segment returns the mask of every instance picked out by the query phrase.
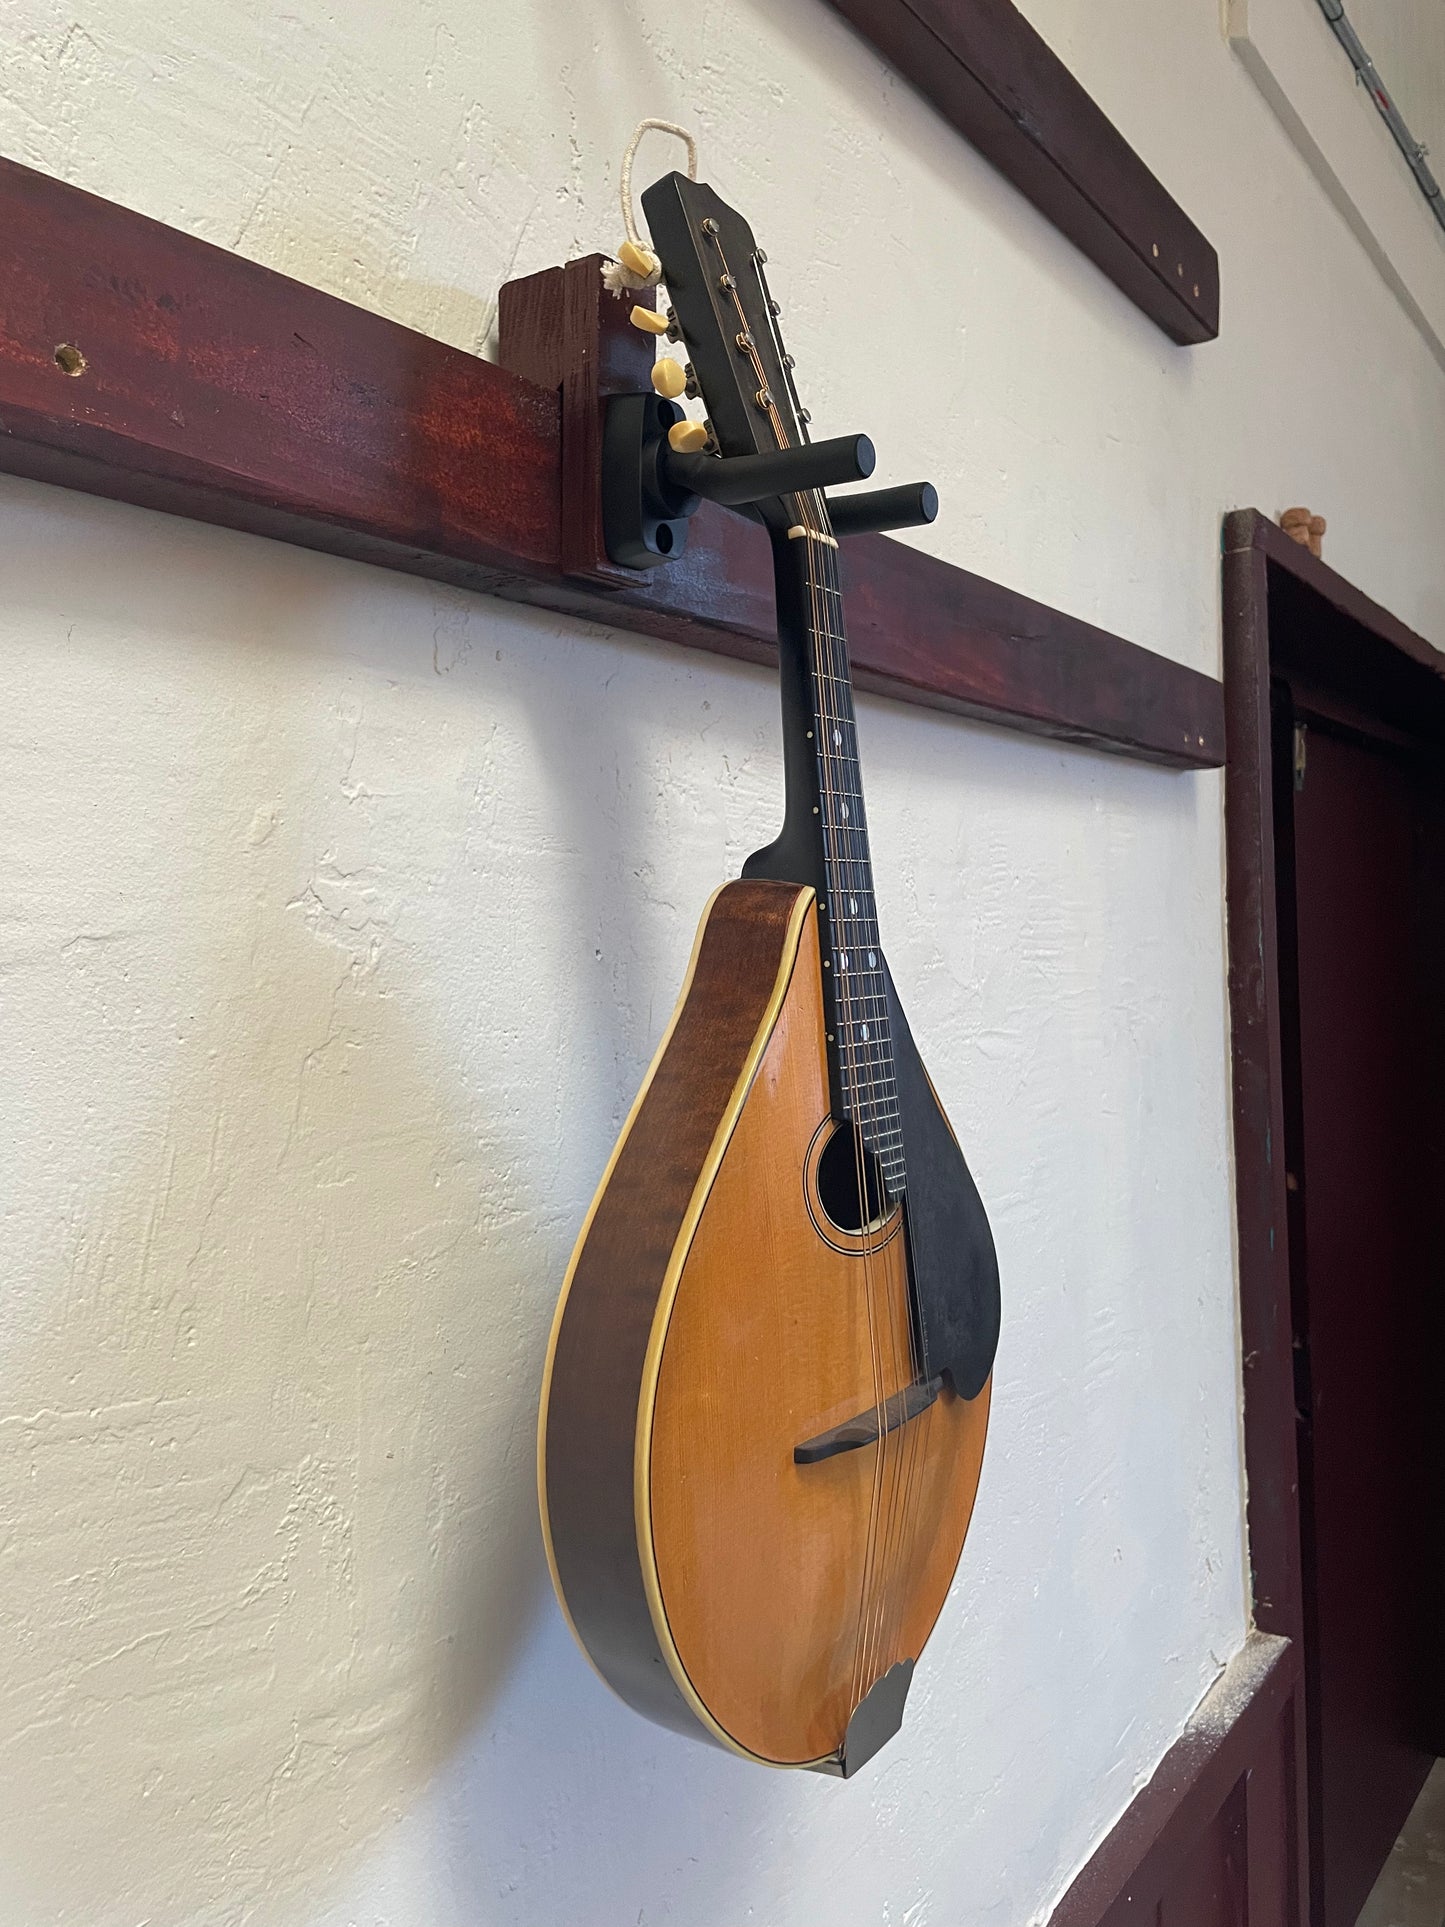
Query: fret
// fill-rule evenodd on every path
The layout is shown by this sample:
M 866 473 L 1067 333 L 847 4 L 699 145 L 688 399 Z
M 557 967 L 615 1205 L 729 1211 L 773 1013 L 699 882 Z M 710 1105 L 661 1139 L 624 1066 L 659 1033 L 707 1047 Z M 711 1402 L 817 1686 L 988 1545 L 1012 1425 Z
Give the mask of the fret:
M 843 629 L 843 598 L 833 554 L 809 543 L 806 580 L 808 653 L 825 892 L 823 910 L 826 998 L 844 1109 L 856 1124 L 877 1162 L 889 1197 L 902 1196 L 906 1174 L 887 985 L 883 974 L 847 645 Z

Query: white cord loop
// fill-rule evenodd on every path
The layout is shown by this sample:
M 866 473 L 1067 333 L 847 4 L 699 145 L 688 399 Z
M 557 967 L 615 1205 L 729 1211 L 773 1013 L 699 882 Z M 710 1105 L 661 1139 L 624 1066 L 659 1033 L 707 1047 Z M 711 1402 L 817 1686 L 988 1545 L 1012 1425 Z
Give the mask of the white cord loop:
M 607 263 L 602 270 L 603 283 L 614 293 L 655 286 L 660 279 L 661 267 L 658 259 L 642 240 L 633 210 L 632 173 L 636 152 L 645 133 L 651 130 L 671 135 L 684 143 L 688 155 L 687 172 L 690 179 L 697 179 L 697 143 L 690 131 L 674 122 L 649 117 L 639 122 L 625 150 L 621 166 L 620 195 L 625 238 L 616 260 Z

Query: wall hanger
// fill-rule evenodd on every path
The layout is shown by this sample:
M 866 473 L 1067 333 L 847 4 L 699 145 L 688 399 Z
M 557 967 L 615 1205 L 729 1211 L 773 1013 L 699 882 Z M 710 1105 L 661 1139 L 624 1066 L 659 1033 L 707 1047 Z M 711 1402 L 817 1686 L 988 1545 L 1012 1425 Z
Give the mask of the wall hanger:
M 775 661 L 772 577 L 765 534 L 741 516 L 707 501 L 690 517 L 687 554 L 665 569 L 629 570 L 606 554 L 600 472 L 604 398 L 647 389 L 652 349 L 627 321 L 631 304 L 602 288 L 596 255 L 507 284 L 500 292 L 498 366 L 35 171 L 0 161 L 0 470 L 206 521 L 755 662 Z M 1217 680 L 886 536 L 857 534 L 848 543 L 846 596 L 857 685 L 896 699 L 1176 768 L 1217 767 L 1223 760 L 1223 694 Z

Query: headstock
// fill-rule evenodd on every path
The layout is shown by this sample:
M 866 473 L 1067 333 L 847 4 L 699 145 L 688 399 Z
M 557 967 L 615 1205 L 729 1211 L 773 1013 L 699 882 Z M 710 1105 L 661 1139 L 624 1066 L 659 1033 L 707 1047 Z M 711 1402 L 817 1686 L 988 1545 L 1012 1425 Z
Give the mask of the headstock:
M 653 366 L 653 394 L 614 396 L 608 405 L 602 459 L 603 518 L 608 558 L 623 566 L 646 569 L 676 558 L 686 546 L 688 519 L 702 498 L 751 513 L 778 533 L 814 534 L 836 547 L 837 536 L 925 524 L 937 513 L 937 496 L 928 484 L 842 496 L 825 496 L 823 492 L 870 476 L 875 455 L 866 435 L 811 442 L 766 273 L 766 259 L 746 221 L 707 185 L 673 172 L 645 191 L 641 200 L 671 304 L 665 317 L 638 306 L 631 316 L 638 326 L 686 344 L 687 366 L 667 356 Z M 712 436 L 683 417 L 677 401 L 684 394 L 705 401 Z M 638 260 L 655 272 L 657 266 L 634 247 Z
M 798 401 L 792 370 L 778 324 L 778 308 L 767 286 L 766 259 L 746 221 L 707 185 L 673 171 L 644 192 L 642 202 L 669 295 L 674 326 L 686 345 L 691 373 L 689 389 L 703 396 L 719 454 L 733 456 L 770 453 L 807 442 L 807 416 Z

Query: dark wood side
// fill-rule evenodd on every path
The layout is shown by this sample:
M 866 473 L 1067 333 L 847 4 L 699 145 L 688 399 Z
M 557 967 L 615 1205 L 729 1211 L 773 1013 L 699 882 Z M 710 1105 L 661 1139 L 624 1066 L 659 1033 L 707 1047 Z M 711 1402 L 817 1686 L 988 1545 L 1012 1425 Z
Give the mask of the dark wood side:
M 1049 1927 L 1254 1927 L 1279 1927 L 1299 1921 L 1300 1877 L 1290 1819 L 1296 1805 L 1298 1660 L 1294 1645 L 1278 1637 L 1253 1635 L 1055 1909 Z
M 1273 815 L 1267 563 L 1265 555 L 1248 541 L 1241 547 L 1234 516 L 1226 524 L 1223 565 L 1225 694 L 1229 753 L 1225 778 L 1227 921 L 1237 1231 L 1244 1388 L 1248 1531 L 1256 1621 L 1263 1630 L 1298 1639 L 1301 1633 L 1299 1507 L 1288 1254 Z
M 1435 1529 L 1422 1535 L 1423 1565 L 1419 1620 L 1413 1631 L 1413 1643 L 1422 1660 L 1418 1708 L 1421 1736 L 1437 1755 L 1445 1758 L 1445 1646 L 1439 1631 L 1445 1624 L 1445 1534 L 1438 1529 L 1438 1508 Z M 1421 868 L 1421 945 L 1426 956 L 1445 961 L 1445 782 L 1437 782 L 1426 801 Z M 1445 998 L 1431 998 L 1420 1046 L 1425 1076 L 1436 1093 L 1445 1092 Z M 1438 1384 L 1440 1361 L 1445 1360 L 1445 1291 L 1436 1291 L 1425 1306 L 1424 1357 L 1434 1362 Z M 1434 1105 L 1423 1150 L 1426 1167 L 1436 1173 L 1445 1170 L 1445 1103 Z M 1445 1429 L 1434 1424 L 1427 1450 L 1426 1472 L 1430 1491 L 1445 1495 Z M 1435 1212 L 1428 1259 L 1434 1279 L 1445 1279 L 1445 1213 Z
M 1132 301 L 1178 343 L 1200 343 L 1219 332 L 1219 273 L 1216 251 L 1010 0 L 833 0 L 833 4 L 888 60 Z
M 504 284 L 498 300 L 498 359 L 501 366 L 528 381 L 559 393 L 561 450 L 561 570 L 566 575 L 613 587 L 643 584 L 643 573 L 611 563 L 605 552 L 599 482 L 602 425 L 607 396 L 647 389 L 658 342 L 630 324 L 633 306 L 655 307 L 652 291 L 612 294 L 600 279 L 604 258 L 593 254 Z
M 687 560 L 617 589 L 596 545 L 595 503 L 582 521 L 594 461 L 585 400 L 640 364 L 617 306 L 590 295 L 586 264 L 565 271 L 558 302 L 503 295 L 507 361 L 547 378 L 544 387 L 36 172 L 0 160 L 0 469 L 264 535 L 753 661 L 774 661 L 770 561 L 762 532 L 739 517 L 705 507 L 696 519 Z M 905 700 L 1176 767 L 1214 766 L 1223 758 L 1222 694 L 1212 679 L 883 537 L 850 543 L 844 572 L 860 686 Z M 54 358 L 59 347 L 78 349 L 85 367 L 68 376 Z M 596 317 L 599 348 L 586 367 L 588 317 Z M 563 312 L 562 343 L 549 338 L 552 313 Z
M 615 1690 L 647 1716 L 696 1735 L 702 1733 L 658 1651 L 642 1581 L 634 1515 L 634 1449 L 642 1367 L 666 1268 L 715 1133 L 763 1019 L 784 956 L 788 926 L 800 893 L 796 885 L 750 880 L 726 885 L 708 914 L 685 1003 L 599 1200 L 575 1265 L 554 1349 L 546 1394 L 545 1438 L 548 1529 L 566 1608 L 593 1661 Z

